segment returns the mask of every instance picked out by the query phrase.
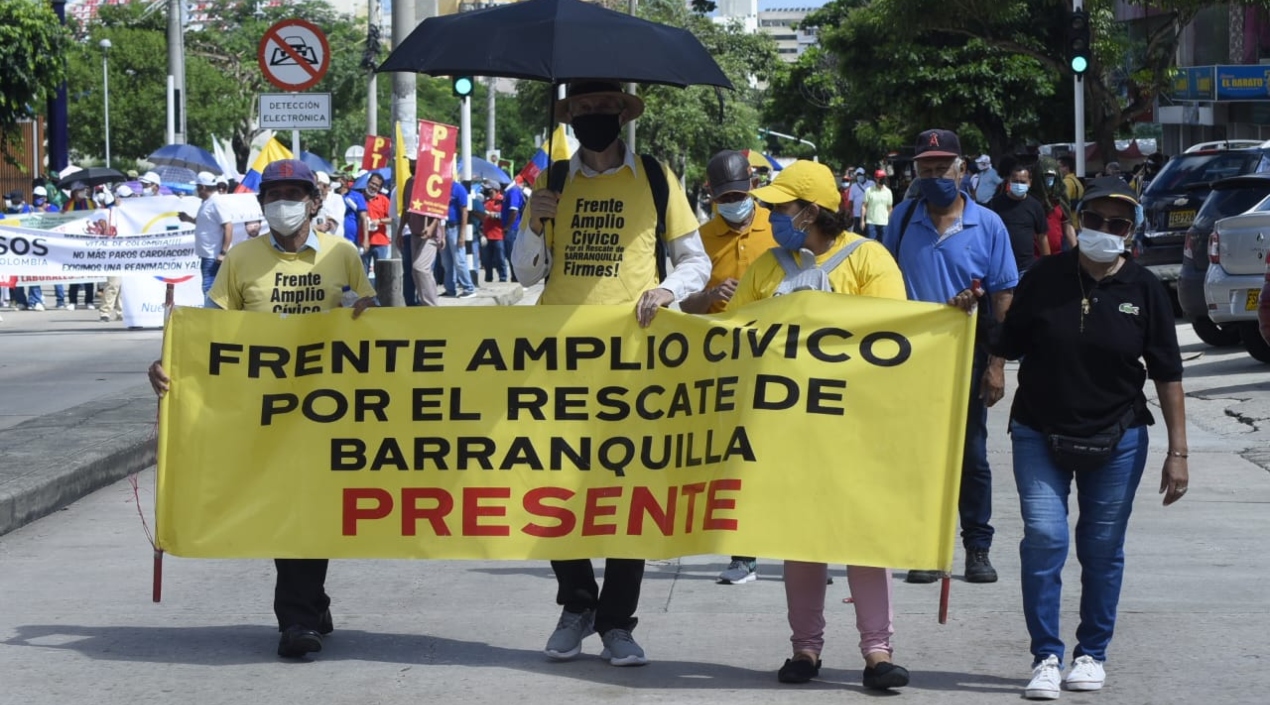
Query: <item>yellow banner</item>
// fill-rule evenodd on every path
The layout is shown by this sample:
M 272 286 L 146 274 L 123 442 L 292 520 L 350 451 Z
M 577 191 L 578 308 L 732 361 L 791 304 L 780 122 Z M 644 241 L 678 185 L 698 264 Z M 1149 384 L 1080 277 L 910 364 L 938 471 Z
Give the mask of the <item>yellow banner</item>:
M 293 316 L 181 308 L 171 317 L 163 357 L 174 384 L 161 406 L 157 511 L 159 546 L 176 556 L 257 557 L 548 559 L 591 557 L 663 558 L 699 554 L 734 554 L 904 568 L 950 569 L 973 339 L 973 318 L 945 306 L 806 292 L 707 317 L 663 311 L 648 329 L 639 329 L 628 306 L 373 309 L 355 322 L 348 310 Z

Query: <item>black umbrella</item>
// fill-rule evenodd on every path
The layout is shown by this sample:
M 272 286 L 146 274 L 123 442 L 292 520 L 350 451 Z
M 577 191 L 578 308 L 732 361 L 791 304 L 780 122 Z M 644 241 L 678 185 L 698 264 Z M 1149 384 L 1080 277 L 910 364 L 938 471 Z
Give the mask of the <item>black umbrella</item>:
M 123 173 L 114 169 L 103 167 L 88 167 L 69 174 L 59 180 L 58 187 L 65 190 L 69 190 L 72 184 L 81 183 L 86 187 L 90 187 L 105 184 L 127 181 L 128 177 Z
M 587 79 L 602 79 L 677 86 L 702 85 L 730 88 L 734 87 L 697 38 L 688 31 L 648 21 L 579 0 L 528 0 L 492 8 L 426 19 L 378 66 L 377 72 L 411 72 L 437 76 L 492 76 L 546 81 L 557 83 Z

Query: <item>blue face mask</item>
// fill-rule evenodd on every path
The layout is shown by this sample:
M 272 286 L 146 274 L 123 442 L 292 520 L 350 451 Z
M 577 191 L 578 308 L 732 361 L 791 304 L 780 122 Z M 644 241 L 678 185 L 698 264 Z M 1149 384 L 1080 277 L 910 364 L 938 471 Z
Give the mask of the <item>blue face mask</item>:
M 716 203 L 717 212 L 729 223 L 739 224 L 745 222 L 754 211 L 754 202 L 752 198 L 747 196 L 746 198 L 738 202 L 730 203 Z
M 928 177 L 918 179 L 917 183 L 922 196 L 937 208 L 947 208 L 955 202 L 958 192 L 957 184 L 955 180 L 948 178 L 940 178 Z
M 773 210 L 770 216 L 773 236 L 778 245 L 784 249 L 796 252 L 803 248 L 808 232 L 794 228 L 793 217 Z
M 1028 193 L 1029 187 L 1027 184 L 1019 183 L 1013 183 L 1013 182 L 1009 184 L 1010 194 L 1020 199 Z

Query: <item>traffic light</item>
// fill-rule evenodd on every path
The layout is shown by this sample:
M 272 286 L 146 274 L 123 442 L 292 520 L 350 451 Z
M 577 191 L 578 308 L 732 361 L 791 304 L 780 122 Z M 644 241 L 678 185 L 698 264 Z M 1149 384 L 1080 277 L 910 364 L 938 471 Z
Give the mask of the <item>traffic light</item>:
M 1090 30 L 1088 13 L 1083 10 L 1075 10 L 1070 13 L 1067 26 L 1067 51 L 1069 66 L 1076 76 L 1081 76 L 1088 70 L 1090 62 Z
M 465 98 L 472 96 L 474 88 L 474 81 L 472 77 L 464 76 L 452 78 L 452 89 L 454 97 Z

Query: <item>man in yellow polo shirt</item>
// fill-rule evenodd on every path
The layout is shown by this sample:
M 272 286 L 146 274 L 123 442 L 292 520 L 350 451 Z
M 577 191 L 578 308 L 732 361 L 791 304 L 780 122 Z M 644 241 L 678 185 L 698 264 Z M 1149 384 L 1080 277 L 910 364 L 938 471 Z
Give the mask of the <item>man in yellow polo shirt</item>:
M 643 113 L 643 102 L 611 81 L 584 81 L 569 84 L 566 98 L 556 104 L 556 120 L 570 123 L 581 146 L 569 163 L 567 179 L 559 194 L 548 189 L 550 170 L 544 171 L 534 185 L 529 208 L 513 245 L 512 262 L 517 277 L 525 287 L 547 278 L 540 304 L 635 304 L 637 322 L 646 327 L 661 307 L 701 290 L 709 279 L 710 263 L 697 232 L 697 221 L 673 172 L 658 163 L 669 186 L 663 238 L 674 269 L 660 282 L 656 261 L 657 215 L 649 174 L 644 173 L 644 162 L 618 138 L 621 126 Z M 640 666 L 648 660 L 632 635 L 644 569 L 643 559 L 606 559 L 603 592 L 599 589 L 590 559 L 551 562 L 558 584 L 556 602 L 564 608 L 543 652 L 552 659 L 567 660 L 579 655 L 584 638 L 599 632 L 605 648 L 601 656 L 615 666 Z
M 327 311 L 341 306 L 348 290 L 358 295 L 352 306 L 354 319 L 376 302 L 358 251 L 347 239 L 315 230 L 313 222 L 323 203 L 313 170 L 299 160 L 280 160 L 268 164 L 262 173 L 259 200 L 270 229 L 269 235 L 248 240 L 229 250 L 208 294 L 209 304 L 220 309 L 291 314 Z M 295 659 L 322 650 L 322 636 L 333 631 L 330 599 L 323 589 L 329 561 L 325 559 L 276 559 L 277 578 L 273 605 L 281 634 L 277 653 L 281 656 Z M 158 360 L 149 369 L 150 383 L 160 397 L 168 390 L 171 382 Z
M 739 279 L 754 261 L 767 250 L 777 246 L 772 236 L 767 209 L 758 207 L 750 194 L 751 183 L 751 168 L 745 156 L 738 151 L 726 150 L 715 155 L 707 165 L 707 177 L 715 212 L 714 217 L 700 228 L 701 239 L 712 264 L 712 273 L 706 289 L 682 299 L 680 306 L 687 313 L 715 313 L 723 311 L 735 291 Z M 727 582 L 749 582 L 744 579 L 730 580 L 720 577 Z

